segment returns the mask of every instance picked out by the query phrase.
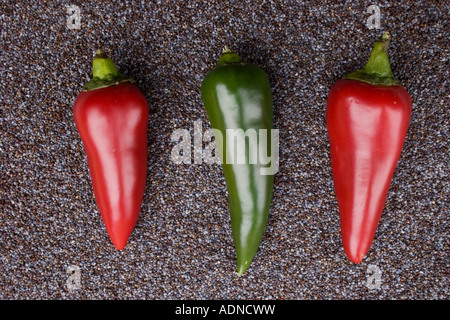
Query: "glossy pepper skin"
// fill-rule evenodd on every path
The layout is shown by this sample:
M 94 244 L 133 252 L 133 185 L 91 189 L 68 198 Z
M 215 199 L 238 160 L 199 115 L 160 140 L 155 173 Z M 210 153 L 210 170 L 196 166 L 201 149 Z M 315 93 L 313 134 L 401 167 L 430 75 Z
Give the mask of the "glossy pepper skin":
M 203 102 L 212 128 L 220 131 L 223 141 L 215 133 L 217 147 L 227 186 L 231 224 L 237 260 L 238 273 L 241 274 L 245 272 L 253 259 L 262 239 L 268 219 L 273 191 L 274 175 L 261 175 L 262 164 L 249 162 L 249 146 L 247 143 L 245 149 L 247 162 L 243 163 L 227 161 L 230 145 L 227 139 L 227 129 L 242 129 L 245 133 L 249 129 L 253 129 L 259 132 L 259 129 L 266 129 L 268 133 L 273 127 L 273 114 L 271 88 L 268 77 L 264 71 L 258 66 L 242 62 L 239 56 L 230 50 L 225 48 L 217 66 L 209 72 L 203 80 L 201 90 Z M 268 142 L 263 148 L 270 150 L 271 137 L 267 137 Z
M 412 110 L 411 98 L 407 91 L 392 74 L 387 53 L 387 48 L 391 38 L 389 32 L 384 32 L 381 41 L 376 42 L 366 65 L 363 69 L 349 74 L 343 79 L 338 80 L 331 88 L 328 95 L 326 119 L 330 145 L 331 163 L 335 189 L 340 215 L 342 243 L 347 256 L 353 263 L 361 263 L 371 246 L 385 203 L 392 178 L 406 137 Z
M 103 221 L 113 245 L 120 251 L 125 247 L 137 221 L 141 207 L 146 182 L 147 168 L 147 132 L 149 109 L 146 99 L 138 87 L 120 74 L 111 60 L 103 51 L 99 50 L 94 58 L 93 67 L 93 79 L 86 84 L 83 91 L 77 96 L 73 109 L 74 119 L 86 152 L 89 170 L 96 202 Z

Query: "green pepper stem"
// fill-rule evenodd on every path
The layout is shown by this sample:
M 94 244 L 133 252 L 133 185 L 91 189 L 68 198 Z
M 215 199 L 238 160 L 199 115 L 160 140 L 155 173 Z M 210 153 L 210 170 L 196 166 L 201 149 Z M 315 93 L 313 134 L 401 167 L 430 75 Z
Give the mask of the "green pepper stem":
M 242 61 L 241 60 L 240 56 L 231 50 L 226 46 L 225 46 L 222 51 L 222 54 L 217 63 L 218 65 L 222 65 L 235 63 L 239 63 Z
M 391 39 L 390 33 L 386 31 L 383 34 L 380 40 L 375 43 L 365 67 L 349 74 L 344 77 L 347 79 L 352 79 L 366 82 L 377 85 L 399 85 L 400 83 L 394 76 L 391 69 L 389 58 L 387 52 Z
M 387 51 L 391 40 L 392 39 L 391 34 L 387 31 L 385 32 L 384 32 L 381 38 L 382 47 L 383 49 L 386 53 L 387 55 Z
M 97 50 L 93 60 L 92 65 L 93 78 L 84 85 L 83 91 L 88 91 L 96 89 L 102 88 L 121 83 L 126 82 L 132 82 L 132 80 L 127 78 L 121 74 L 116 66 L 112 60 L 106 54 L 102 49 Z
M 106 54 L 102 49 L 97 50 L 92 64 L 93 68 L 93 77 L 103 80 L 106 80 L 112 77 L 122 76 L 113 61 Z
M 393 77 L 390 65 L 389 58 L 387 54 L 387 50 L 391 39 L 390 33 L 386 32 L 382 35 L 381 41 L 377 41 L 374 46 L 368 61 L 364 68 L 365 72 L 368 74 L 376 74 L 383 77 Z

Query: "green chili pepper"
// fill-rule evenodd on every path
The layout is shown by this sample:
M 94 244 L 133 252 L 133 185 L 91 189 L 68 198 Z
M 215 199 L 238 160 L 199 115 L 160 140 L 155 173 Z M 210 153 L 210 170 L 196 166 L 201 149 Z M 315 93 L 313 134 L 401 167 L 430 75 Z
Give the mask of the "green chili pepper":
M 273 113 L 271 88 L 267 74 L 259 66 L 242 62 L 239 55 L 225 48 L 216 66 L 206 76 L 202 83 L 201 89 L 202 99 L 213 129 L 217 150 L 222 166 L 227 186 L 232 231 L 237 260 L 238 274 L 245 272 L 253 259 L 260 244 L 266 227 L 273 192 L 274 172 L 263 172 L 269 168 L 268 162 L 261 159 L 263 155 L 273 157 Z

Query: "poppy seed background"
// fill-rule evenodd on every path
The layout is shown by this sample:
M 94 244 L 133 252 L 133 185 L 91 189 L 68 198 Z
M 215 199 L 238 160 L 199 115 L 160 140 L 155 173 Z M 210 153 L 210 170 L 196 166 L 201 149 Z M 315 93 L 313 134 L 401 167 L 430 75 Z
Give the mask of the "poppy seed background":
M 126 1 L 105 1 L 87 5 L 80 1 L 3 1 L 0 8 L 0 251 L 0 299 L 449 299 L 449 161 L 448 157 L 449 115 L 449 5 L 443 1 L 377 1 L 381 11 L 381 30 L 369 29 L 366 24 L 368 3 L 364 1 L 342 1 L 333 4 L 323 1 Z M 175 144 L 170 138 L 174 129 L 187 129 L 194 133 L 194 121 L 201 120 L 205 131 L 210 125 L 200 97 L 200 82 L 216 62 L 225 44 L 239 53 L 243 59 L 261 66 L 269 76 L 273 90 L 274 124 L 280 134 L 280 168 L 276 175 L 271 213 L 265 235 L 253 262 L 245 274 L 238 277 L 229 219 L 226 187 L 220 166 L 211 164 L 175 164 L 171 159 L 171 151 Z M 327 91 L 338 78 L 363 66 L 375 41 L 387 29 L 393 36 L 389 51 L 393 71 L 412 95 L 413 109 L 409 130 L 372 247 L 361 264 L 353 264 L 346 258 L 341 245 L 339 217 L 332 181 L 325 117 Z M 134 79 L 148 100 L 150 107 L 147 185 L 140 217 L 125 249 L 118 252 L 109 240 L 95 204 L 84 150 L 73 120 L 72 105 L 83 84 L 91 78 L 91 64 L 94 53 L 99 48 L 105 50 L 123 73 Z M 81 26 L 77 30 L 67 28 L 68 5 L 80 7 Z M 80 282 L 70 282 L 72 270 L 79 268 Z M 371 279 L 376 269 L 381 282 L 374 287 Z

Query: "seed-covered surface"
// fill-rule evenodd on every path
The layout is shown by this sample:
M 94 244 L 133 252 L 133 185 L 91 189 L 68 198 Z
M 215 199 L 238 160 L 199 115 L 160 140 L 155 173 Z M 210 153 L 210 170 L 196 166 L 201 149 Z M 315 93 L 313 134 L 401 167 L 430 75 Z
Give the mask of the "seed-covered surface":
M 444 1 L 378 1 L 381 15 L 380 29 L 368 29 L 367 3 L 363 1 L 305 1 L 104 1 L 90 4 L 80 1 L 3 1 L 0 10 L 0 251 L 0 299 L 449 299 L 449 181 L 448 177 L 449 95 L 449 5 Z M 361 264 L 353 264 L 346 258 L 341 245 L 339 217 L 332 179 L 325 116 L 327 94 L 331 85 L 345 74 L 363 66 L 374 42 L 387 29 L 394 36 L 389 51 L 393 71 L 412 95 L 413 109 L 409 130 L 372 247 Z M 225 182 L 219 165 L 193 162 L 199 148 L 194 148 L 194 139 L 211 127 L 200 97 L 201 81 L 217 60 L 225 44 L 239 53 L 244 60 L 260 65 L 269 75 L 273 91 L 274 125 L 279 131 L 279 170 L 275 177 L 274 197 L 266 233 L 254 260 L 245 274 L 238 277 L 231 234 Z M 93 54 L 99 47 L 107 52 L 123 73 L 134 79 L 148 100 L 150 107 L 147 185 L 140 217 L 125 249 L 117 251 L 109 240 L 95 204 L 84 150 L 73 120 L 72 105 L 84 83 L 90 79 Z M 192 164 L 174 162 L 171 154 L 178 141 L 176 129 L 187 130 L 192 139 Z M 74 11 L 67 10 L 71 4 L 79 7 L 81 26 L 72 30 Z

